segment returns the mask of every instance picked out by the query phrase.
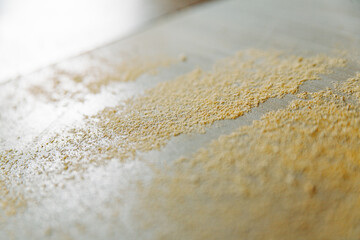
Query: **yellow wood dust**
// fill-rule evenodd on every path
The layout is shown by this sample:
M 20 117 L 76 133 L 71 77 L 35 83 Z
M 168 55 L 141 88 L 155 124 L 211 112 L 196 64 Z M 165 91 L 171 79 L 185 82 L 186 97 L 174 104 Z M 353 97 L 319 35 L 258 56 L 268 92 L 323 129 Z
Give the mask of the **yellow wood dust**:
M 36 96 L 45 98 L 46 100 L 55 102 L 63 100 L 67 98 L 74 100 L 83 100 L 84 96 L 89 93 L 96 94 L 101 92 L 102 88 L 114 83 L 129 82 L 134 81 L 144 74 L 155 75 L 160 68 L 166 67 L 183 60 L 172 59 L 167 57 L 153 56 L 144 57 L 134 56 L 130 56 L 119 63 L 115 64 L 105 59 L 99 58 L 93 58 L 89 68 L 78 70 L 65 70 L 59 67 L 55 67 L 54 72 L 46 78 L 46 82 L 39 84 L 34 84 L 28 87 L 29 92 Z
M 342 59 L 330 58 L 326 56 L 318 56 L 306 58 L 294 56 L 284 56 L 277 52 L 253 50 L 241 52 L 215 65 L 212 71 L 208 72 L 197 69 L 172 81 L 162 83 L 146 92 L 143 96 L 131 99 L 125 103 L 125 108 L 114 107 L 105 109 L 94 117 L 98 121 L 97 128 L 104 139 L 110 139 L 111 143 L 106 150 L 110 157 L 127 158 L 137 151 L 146 151 L 157 149 L 166 144 L 171 137 L 194 132 L 204 132 L 204 127 L 218 120 L 234 119 L 242 115 L 270 98 L 280 98 L 287 94 L 296 93 L 300 84 L 305 81 L 319 79 L 319 74 L 329 74 L 334 67 L 342 67 L 346 62 Z
M 242 127 L 229 135 L 221 137 L 189 158 L 181 158 L 173 165 L 169 164 L 168 169 L 160 169 L 151 186 L 140 198 L 142 202 L 138 208 L 148 210 L 148 221 L 140 219 L 148 228 L 158 232 L 158 237 L 165 239 L 344 239 L 357 239 L 360 235 L 360 103 L 351 101 L 354 96 L 359 96 L 360 90 L 360 74 L 338 86 L 339 92 L 328 90 L 305 94 L 307 99 L 293 100 L 286 109 L 270 112 L 249 126 Z
M 178 60 L 162 57 L 158 57 L 146 58 L 137 56 L 130 59 L 125 60 L 117 66 L 112 66 L 113 70 L 103 76 L 97 76 L 93 78 L 94 80 L 86 82 L 86 86 L 90 92 L 95 93 L 99 93 L 102 87 L 108 85 L 113 82 L 129 82 L 134 81 L 142 75 L 145 74 L 149 74 L 153 75 L 157 74 L 159 68 L 166 67 L 176 62 Z M 105 73 L 100 73 L 103 75 Z
M 18 208 L 21 208 L 26 206 L 26 202 L 21 194 L 17 194 L 15 198 L 12 194 L 6 185 L 3 181 L 0 181 L 0 197 L 1 195 L 0 202 L 0 208 L 3 209 L 6 216 L 11 216 L 16 214 Z M 0 214 L 0 221 L 2 221 L 3 217 L 1 213 Z
M 75 172 L 79 174 L 90 166 L 106 163 L 110 159 L 124 160 L 135 157 L 137 151 L 146 151 L 158 149 L 166 144 L 171 138 L 180 134 L 184 134 L 204 132 L 204 127 L 220 120 L 237 118 L 270 98 L 281 98 L 287 94 L 297 93 L 298 88 L 304 81 L 320 79 L 320 74 L 329 74 L 336 67 L 342 67 L 346 64 L 344 59 L 332 58 L 322 55 L 311 57 L 290 56 L 274 51 L 246 50 L 216 64 L 212 70 L 208 72 L 197 69 L 174 80 L 159 84 L 154 88 L 147 91 L 141 96 L 130 99 L 123 105 L 105 109 L 97 114 L 85 120 L 85 127 L 73 129 L 67 132 L 63 132 L 43 141 L 39 145 L 28 151 L 15 150 L 11 152 L 7 151 L 0 153 L 1 179 L 9 189 L 16 185 L 17 189 L 23 185 L 24 191 L 10 194 L 1 192 L 4 198 L 23 195 L 27 198 L 26 182 L 15 183 L 11 180 L 24 176 L 28 179 L 41 175 L 44 181 L 52 182 L 54 189 L 61 184 L 56 182 L 55 177 L 70 172 Z M 139 74 L 125 75 L 124 79 L 135 79 Z M 311 184 L 308 191 L 317 193 L 317 188 L 312 189 Z M 79 80 L 79 82 L 86 85 L 85 81 Z M 105 84 L 110 83 L 105 79 Z
M 56 151 L 63 166 L 62 170 L 80 170 L 89 164 L 106 163 L 106 160 L 116 158 L 122 160 L 135 157 L 137 151 L 147 151 L 158 149 L 166 144 L 170 138 L 181 134 L 198 133 L 205 132 L 204 127 L 220 120 L 237 118 L 270 98 L 282 98 L 285 94 L 296 93 L 298 88 L 304 81 L 320 79 L 319 74 L 328 74 L 336 67 L 342 67 L 346 64 L 344 59 L 332 58 L 321 55 L 307 58 L 296 56 L 288 56 L 275 51 L 246 50 L 219 62 L 208 73 L 198 68 L 174 80 L 158 84 L 155 88 L 148 90 L 141 96 L 130 99 L 123 105 L 104 109 L 94 116 L 88 118 L 85 128 L 75 129 L 68 135 L 57 136 L 51 139 L 51 145 L 43 147 L 49 151 Z M 39 158 L 38 153 L 35 159 Z

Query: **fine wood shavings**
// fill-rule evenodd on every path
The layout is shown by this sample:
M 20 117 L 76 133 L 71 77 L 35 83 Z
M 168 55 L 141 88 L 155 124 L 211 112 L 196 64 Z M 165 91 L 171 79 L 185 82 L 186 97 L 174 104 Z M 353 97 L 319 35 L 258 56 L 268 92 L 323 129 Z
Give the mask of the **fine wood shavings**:
M 151 186 L 139 199 L 143 199 L 140 209 L 148 209 L 148 220 L 144 224 L 150 229 L 155 229 L 161 238 L 192 239 L 355 239 L 360 235 L 360 204 L 359 200 L 360 174 L 360 102 L 350 102 L 351 98 L 359 96 L 360 91 L 360 74 L 338 85 L 339 93 L 330 89 L 308 94 L 309 99 L 293 100 L 286 109 L 270 112 L 249 126 L 242 127 L 229 135 L 221 137 L 189 158 L 181 158 L 173 165 L 169 164 L 168 168 L 159 170 Z
M 53 72 L 47 78 L 45 83 L 31 85 L 27 88 L 32 95 L 46 99 L 48 101 L 56 102 L 67 99 L 83 101 L 84 96 L 89 93 L 94 94 L 100 93 L 103 88 L 113 83 L 133 82 L 143 74 L 156 75 L 159 69 L 162 68 L 167 67 L 180 61 L 184 61 L 183 58 L 177 59 L 172 59 L 168 57 L 152 56 L 145 57 L 131 56 L 116 64 L 112 63 L 105 59 L 93 57 L 88 68 L 77 71 L 73 71 L 65 70 L 56 66 Z
M 125 159 L 134 156 L 136 151 L 147 151 L 161 148 L 171 137 L 183 134 L 204 132 L 204 127 L 220 120 L 237 118 L 270 98 L 282 98 L 285 94 L 296 93 L 299 85 L 305 81 L 319 79 L 319 74 L 329 74 L 332 68 L 344 66 L 346 60 L 319 56 L 305 58 L 293 56 L 282 56 L 277 52 L 267 52 L 256 50 L 240 52 L 235 56 L 224 60 L 215 65 L 213 71 L 207 72 L 197 69 L 172 81 L 163 83 L 145 92 L 144 96 L 131 99 L 126 102 L 124 106 L 107 108 L 97 114 L 90 121 L 98 131 L 95 139 L 86 132 L 82 132 L 86 146 L 100 138 L 107 143 L 98 151 L 105 158 L 114 158 Z
M 137 153 L 160 149 L 172 138 L 182 134 L 196 134 L 203 133 L 206 127 L 217 121 L 236 119 L 270 98 L 281 98 L 288 94 L 296 94 L 300 85 L 305 81 L 320 79 L 320 74 L 330 74 L 334 68 L 345 66 L 346 60 L 322 55 L 310 57 L 291 56 L 274 51 L 246 50 L 215 64 L 212 70 L 208 72 L 196 69 L 171 81 L 159 84 L 142 95 L 128 100 L 122 105 L 104 109 L 94 116 L 86 117 L 84 127 L 75 128 L 40 141 L 38 145 L 28 150 L 9 149 L 0 153 L 1 175 L 2 186 L 15 191 L 0 191 L 2 199 L 14 199 L 22 195 L 25 202 L 35 196 L 37 202 L 52 191 L 67 192 L 63 189 L 64 183 L 70 182 L 74 184 L 81 182 L 82 173 L 89 168 L 95 168 L 115 159 L 125 163 L 133 160 Z M 223 163 L 212 166 L 211 160 L 204 167 L 206 175 L 210 169 L 215 168 L 214 177 L 208 184 L 203 185 L 202 175 L 195 175 L 190 168 L 186 181 L 203 186 L 206 193 L 217 195 L 228 191 L 240 196 L 237 188 L 231 188 L 232 181 L 243 181 L 241 177 L 237 180 L 230 174 L 224 179 L 231 184 L 223 185 L 221 178 L 220 185 L 215 184 L 218 178 L 217 172 L 236 163 L 236 159 L 231 160 L 227 155 L 228 148 L 219 144 L 219 150 L 224 151 L 219 159 L 224 159 Z M 311 179 L 301 187 L 307 197 L 316 198 L 322 190 L 315 180 Z M 256 188 L 249 187 L 244 181 L 241 192 L 246 196 L 253 196 L 256 192 Z M 262 169 L 266 169 L 270 156 L 265 154 L 260 158 Z M 221 220 L 221 209 L 229 211 L 227 204 L 215 203 L 214 207 L 219 208 Z M 165 207 L 180 203 L 169 199 L 166 194 L 163 199 L 170 201 L 164 203 Z M 206 216 L 210 210 L 196 206 L 200 215 Z M 286 182 L 297 182 L 297 176 L 288 175 Z M 173 179 L 179 182 L 173 186 L 182 186 L 182 175 Z M 192 163 L 197 166 L 204 157 L 198 156 Z M 295 110 L 301 107 L 301 101 L 293 103 Z M 191 189 L 187 188 L 189 196 L 198 197 Z M 182 226 L 186 228 L 195 223 L 190 221 Z M 205 188 L 214 182 L 212 192 Z M 75 82 L 80 84 L 88 83 L 76 78 Z M 25 212 L 27 203 L 18 208 Z M 31 183 L 36 180 L 39 184 L 35 188 Z M 185 229 L 183 234 L 194 233 Z M 254 173 L 256 178 L 257 168 L 253 168 Z M 218 224 L 214 229 L 226 225 Z M 264 151 L 272 146 L 264 146 Z M 228 225 L 230 220 L 223 219 Z M 169 179 L 169 184 L 173 184 L 173 180 Z M 268 199 L 268 205 L 274 199 Z M 180 191 L 179 199 L 183 197 Z M 250 132 L 242 135 L 249 136 Z M 153 196 L 149 196 L 150 203 Z M 317 132 L 315 128 L 310 130 Z M 247 146 L 248 142 L 242 143 Z

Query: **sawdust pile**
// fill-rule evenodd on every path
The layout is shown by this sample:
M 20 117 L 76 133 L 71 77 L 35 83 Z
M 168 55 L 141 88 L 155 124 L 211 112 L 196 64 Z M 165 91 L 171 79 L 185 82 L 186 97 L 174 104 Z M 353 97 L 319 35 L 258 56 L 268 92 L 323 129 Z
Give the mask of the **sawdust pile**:
M 172 137 L 182 134 L 203 133 L 206 127 L 219 120 L 232 119 L 239 117 L 270 98 L 281 98 L 288 94 L 295 94 L 303 81 L 320 79 L 320 74 L 330 74 L 334 68 L 346 66 L 345 60 L 321 55 L 312 57 L 291 56 L 274 51 L 246 50 L 216 64 L 210 72 L 197 69 L 173 80 L 160 84 L 141 95 L 126 101 L 124 105 L 104 109 L 94 116 L 85 119 L 84 126 L 60 133 L 48 139 L 42 139 L 35 148 L 22 150 L 7 150 L 0 153 L 1 186 L 12 191 L 0 191 L 0 198 L 14 202 L 20 195 L 23 200 L 46 195 L 48 191 L 66 191 L 60 187 L 70 180 L 74 184 L 81 180 L 81 173 L 90 167 L 96 167 L 100 164 L 105 164 L 111 159 L 117 159 L 121 161 L 129 161 L 136 157 L 138 151 L 145 152 L 163 147 Z M 250 207 L 245 209 L 235 208 L 233 216 L 238 216 L 238 211 L 256 211 L 256 201 L 262 204 L 259 199 L 251 200 L 249 196 L 256 196 L 257 189 L 263 191 L 258 171 L 263 168 L 265 176 L 267 166 L 274 167 L 274 171 L 281 171 L 271 164 L 274 160 L 272 156 L 255 152 L 259 146 L 251 138 L 259 135 L 258 141 L 262 140 L 261 131 L 253 133 L 264 120 L 254 125 L 255 129 L 243 135 L 249 139 L 239 142 L 236 133 L 230 143 L 217 143 L 219 152 L 206 151 L 194 157 L 193 164 L 208 170 L 198 174 L 191 168 L 187 168 L 187 176 L 178 175 L 173 180 L 170 176 L 165 187 L 185 187 L 176 192 L 158 196 L 164 201 L 164 208 L 169 208 L 167 212 L 185 221 L 183 234 L 192 233 L 189 229 L 204 216 L 210 216 L 214 213 L 219 213 L 219 218 L 206 223 L 219 230 L 234 220 L 228 202 L 235 205 L 235 200 L 250 199 L 246 204 Z M 187 201 L 187 197 L 203 206 L 194 205 L 197 218 L 192 221 L 172 208 Z M 299 197 L 308 196 L 311 192 L 316 197 L 321 188 L 311 182 L 304 187 L 309 193 Z M 276 190 L 282 192 L 281 187 L 277 187 L 277 174 L 274 179 L 268 178 L 273 187 L 263 189 L 265 191 Z M 255 164 L 253 168 L 240 168 L 247 161 L 253 165 L 251 154 L 262 164 Z M 213 202 L 209 195 L 224 194 L 224 202 Z M 239 153 L 236 149 L 253 144 L 253 151 Z M 254 183 L 235 171 L 242 171 L 249 175 L 254 174 Z M 236 234 L 247 226 L 244 219 L 244 225 L 229 232 Z M 151 191 L 148 204 L 157 192 L 155 184 Z M 247 156 L 245 160 L 235 167 L 238 162 L 237 155 Z M 234 151 L 234 159 L 228 157 L 229 148 Z M 273 202 L 272 196 L 263 200 L 269 205 Z M 192 205 L 184 205 L 184 213 L 188 212 Z M 135 79 L 138 75 L 129 75 L 123 79 Z M 203 225 L 198 228 L 201 234 L 206 233 Z M 91 83 L 79 79 L 79 83 L 87 85 Z M 98 83 L 89 88 L 98 91 Z M 215 158 L 211 161 L 206 162 L 207 155 Z M 216 158 L 225 159 L 221 164 L 216 162 Z M 18 205 L 12 203 L 13 213 Z M 280 129 L 270 123 L 275 131 Z M 38 182 L 35 189 L 31 182 Z M 281 131 L 289 130 L 293 129 L 283 127 Z M 229 220 L 223 212 L 229 212 Z M 341 104 L 334 100 L 335 107 Z M 26 202 L 18 206 L 27 207 Z M 274 148 L 283 146 L 274 144 Z M 295 179 L 297 175 L 289 175 Z M 104 79 L 105 84 L 111 83 Z M 173 228 L 168 228 L 169 234 Z M 283 219 L 279 216 L 280 224 Z M 225 220 L 220 224 L 219 219 Z M 239 188 L 240 183 L 244 186 Z
M 274 97 L 280 98 L 289 93 L 295 93 L 303 81 L 319 79 L 319 74 L 329 74 L 334 67 L 342 67 L 346 64 L 344 59 L 332 58 L 325 56 L 318 56 L 306 58 L 295 56 L 287 56 L 275 51 L 248 50 L 237 54 L 216 64 L 212 71 L 207 72 L 197 69 L 174 80 L 159 84 L 154 88 L 145 92 L 143 96 L 133 98 L 127 101 L 122 105 L 105 109 L 94 116 L 88 118 L 84 128 L 74 129 L 67 134 L 58 135 L 51 139 L 36 152 L 32 159 L 42 159 L 47 162 L 49 153 L 57 158 L 51 160 L 60 164 L 59 168 L 55 168 L 57 173 L 64 171 L 81 171 L 89 165 L 106 163 L 107 160 L 116 158 L 122 160 L 135 157 L 138 150 L 143 152 L 160 148 L 166 144 L 170 138 L 181 134 L 198 133 L 205 132 L 204 127 L 209 125 L 218 120 L 237 118 L 268 99 Z
M 112 143 L 108 145 L 106 151 L 110 158 L 117 157 L 122 159 L 134 156 L 136 151 L 147 151 L 160 148 L 165 145 L 170 138 L 182 134 L 204 132 L 204 127 L 218 120 L 234 119 L 242 115 L 270 98 L 280 98 L 287 94 L 296 93 L 300 84 L 305 81 L 319 79 L 319 74 L 329 74 L 333 68 L 344 66 L 346 60 L 321 56 L 306 58 L 294 56 L 284 56 L 277 52 L 267 52 L 256 50 L 243 51 L 215 65 L 212 71 L 207 72 L 197 69 L 172 81 L 163 83 L 148 91 L 143 96 L 126 101 L 124 108 L 115 107 L 105 109 L 93 118 L 98 121 L 97 126 L 103 139 L 109 139 Z
M 242 127 L 229 135 L 221 137 L 204 149 L 198 151 L 193 157 L 180 159 L 173 165 L 159 171 L 151 186 L 142 197 L 141 209 L 146 208 L 153 214 L 149 216 L 150 221 L 145 222 L 148 228 L 158 230 L 159 238 L 187 239 L 356 239 L 360 233 L 360 114 L 360 103 L 352 100 L 360 94 L 360 74 L 337 86 L 338 91 L 326 90 L 313 93 L 301 93 L 302 99 L 292 101 L 286 109 L 270 112 L 249 126 Z

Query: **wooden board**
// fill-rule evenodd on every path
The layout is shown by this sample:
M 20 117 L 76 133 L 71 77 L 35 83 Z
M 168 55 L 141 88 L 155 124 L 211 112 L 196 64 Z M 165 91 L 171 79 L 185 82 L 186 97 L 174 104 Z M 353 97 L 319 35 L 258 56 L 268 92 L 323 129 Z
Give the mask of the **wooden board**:
M 155 88 L 158 83 L 172 80 L 198 67 L 209 70 L 214 62 L 249 48 L 283 50 L 291 54 L 313 55 L 318 53 L 331 55 L 343 51 L 352 52 L 352 58 L 347 67 L 340 69 L 318 81 L 310 81 L 303 84 L 299 90 L 315 91 L 323 89 L 354 75 L 358 69 L 360 38 L 360 1 L 284 1 L 280 0 L 268 1 L 244 1 L 228 0 L 211 2 L 193 7 L 172 16 L 165 17 L 160 21 L 135 35 L 77 57 L 63 61 L 54 66 L 0 84 L 0 149 L 30 149 L 43 140 L 77 126 L 84 124 L 84 116 L 92 116 L 107 107 L 125 104 L 126 99 L 140 95 L 147 89 Z M 105 206 L 108 199 L 112 199 L 122 195 L 121 189 L 127 187 L 130 180 L 143 171 L 147 174 L 148 169 L 136 160 L 126 164 L 113 160 L 104 166 L 92 166 L 85 174 L 85 179 L 77 179 L 77 174 L 69 176 L 64 174 L 63 178 L 74 178 L 73 183 L 47 195 L 47 190 L 39 190 L 39 184 L 48 184 L 40 177 L 34 177 L 25 168 L 13 182 L 26 182 L 39 192 L 39 199 L 13 215 L 7 216 L 0 222 L 0 239 L 38 239 L 52 237 L 56 239 L 98 239 L 102 238 L 111 239 L 154 239 L 151 229 L 144 229 L 140 232 L 136 229 L 133 214 L 130 210 L 137 199 L 128 192 L 126 198 L 119 200 L 119 204 L 123 205 L 122 212 L 111 212 L 111 208 Z M 129 60 L 134 56 L 139 56 L 149 59 L 161 56 L 167 59 L 180 59 L 185 54 L 187 61 L 178 61 L 168 66 L 160 68 L 157 75 L 143 74 L 133 82 L 111 84 L 102 88 L 98 94 L 80 91 L 84 86 L 78 85 L 80 94 L 71 87 L 65 91 L 60 91 L 58 86 L 53 86 L 52 78 L 64 71 L 79 73 L 88 71 L 89 67 L 95 65 L 106 70 L 107 62 L 114 64 Z M 175 137 L 162 149 L 138 154 L 143 158 L 153 161 L 171 161 L 183 156 L 188 156 L 221 135 L 230 133 L 239 126 L 251 124 L 254 119 L 258 119 L 265 113 L 275 109 L 284 108 L 294 96 L 290 95 L 280 99 L 271 99 L 236 120 L 225 120 L 217 122 L 216 126 L 210 126 L 205 134 L 182 135 Z M 34 86 L 47 86 L 48 92 L 32 91 Z M 28 166 L 37 166 L 37 161 L 30 161 Z M 146 215 L 146 210 L 140 209 L 141 214 Z M 64 81 L 65 87 L 68 81 L 65 76 Z

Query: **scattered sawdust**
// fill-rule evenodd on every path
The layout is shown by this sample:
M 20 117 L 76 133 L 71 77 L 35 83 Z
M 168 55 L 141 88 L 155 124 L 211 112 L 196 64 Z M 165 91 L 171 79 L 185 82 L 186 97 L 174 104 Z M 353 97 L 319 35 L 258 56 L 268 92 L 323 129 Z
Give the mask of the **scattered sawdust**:
M 303 92 L 296 95 L 296 96 L 302 99 L 308 99 L 309 97 L 309 93 L 306 91 Z
M 351 78 L 345 83 L 337 86 L 338 90 L 339 90 L 344 93 L 349 94 L 350 94 L 353 96 L 360 102 L 360 73 L 357 73 L 355 77 L 353 78 Z
M 116 158 L 122 160 L 135 157 L 137 151 L 147 151 L 160 148 L 166 144 L 170 138 L 181 134 L 196 133 L 203 133 L 206 126 L 220 120 L 237 118 L 270 98 L 276 97 L 280 98 L 289 93 L 296 93 L 299 86 L 303 81 L 319 79 L 319 74 L 329 74 L 334 67 L 343 67 L 346 60 L 321 56 L 305 58 L 296 56 L 287 56 L 275 51 L 248 50 L 237 54 L 216 64 L 211 72 L 207 72 L 197 69 L 172 81 L 161 83 L 154 88 L 149 90 L 142 96 L 130 99 L 123 105 L 105 109 L 87 120 L 85 128 L 73 129 L 68 135 L 56 136 L 48 141 L 52 144 L 41 146 L 31 158 L 32 160 L 39 159 L 46 159 L 50 152 L 57 157 L 56 161 L 64 165 L 56 171 L 79 171 L 89 164 L 106 163 L 106 160 Z
M 300 84 L 305 81 L 319 79 L 319 74 L 329 74 L 332 68 L 344 66 L 345 60 L 320 56 L 305 58 L 293 56 L 282 56 L 277 52 L 267 52 L 255 50 L 241 52 L 215 65 L 214 69 L 207 73 L 199 69 L 193 71 L 172 81 L 163 83 L 148 91 L 141 97 L 131 99 L 127 101 L 124 108 L 114 107 L 105 109 L 94 117 L 98 122 L 97 126 L 103 138 L 110 139 L 113 145 L 108 148 L 109 157 L 128 158 L 130 153 L 137 151 L 147 151 L 160 148 L 173 136 L 195 132 L 204 132 L 204 127 L 218 120 L 234 119 L 242 115 L 270 98 L 280 98 L 289 93 L 296 93 Z
M 343 96 L 329 90 L 306 94 L 310 100 L 293 100 L 286 109 L 270 112 L 249 126 L 242 127 L 229 135 L 220 137 L 206 148 L 198 151 L 193 157 L 180 159 L 173 165 L 169 164 L 168 169 L 160 169 L 152 184 L 140 198 L 142 202 L 138 208 L 147 210 L 149 221 L 144 224 L 159 234 L 159 238 L 170 239 L 304 239 L 357 239 L 360 233 L 360 203 L 359 199 L 360 177 L 360 103 L 350 103 L 349 99 L 360 94 L 359 75 L 337 86 L 349 95 Z
M 274 51 L 249 50 L 241 52 L 216 64 L 211 72 L 207 72 L 197 69 L 174 80 L 160 84 L 145 92 L 143 96 L 130 99 L 123 105 L 105 109 L 97 114 L 85 120 L 85 127 L 62 133 L 41 142 L 35 148 L 25 152 L 13 150 L 12 154 L 1 153 L 1 171 L 4 184 L 9 188 L 13 185 L 12 180 L 16 177 L 14 173 L 29 177 L 42 175 L 44 179 L 52 179 L 53 189 L 62 185 L 52 178 L 57 175 L 65 175 L 70 172 L 78 174 L 89 166 L 106 163 L 110 159 L 116 159 L 123 160 L 136 157 L 136 151 L 147 151 L 160 148 L 166 144 L 171 137 L 181 134 L 200 133 L 205 131 L 205 127 L 219 120 L 234 119 L 242 115 L 270 98 L 281 98 L 288 94 L 293 94 L 297 92 L 298 88 L 304 81 L 320 79 L 320 74 L 328 74 L 336 67 L 341 67 L 345 66 L 345 60 L 324 56 L 306 57 L 290 56 Z M 74 78 L 74 83 L 89 86 L 94 92 L 98 91 L 103 84 L 109 84 L 112 80 L 103 80 L 99 83 L 93 83 L 81 77 Z M 136 71 L 130 74 L 125 74 L 123 80 L 136 78 L 140 73 Z M 314 197 L 320 190 L 317 185 L 313 187 L 304 187 L 310 193 L 314 192 Z M 201 182 L 201 176 L 196 176 L 188 180 L 195 183 Z M 253 194 L 251 189 L 243 187 L 248 196 Z M 32 162 L 36 163 L 30 170 L 28 166 Z M 214 194 L 218 187 L 224 187 L 214 184 Z M 58 86 L 63 81 L 57 81 L 54 86 Z M 124 69 L 131 69 L 127 65 Z M 261 160 L 266 162 L 266 157 Z M 68 178 L 73 180 L 73 175 Z
M 126 60 L 119 65 L 112 68 L 114 68 L 113 72 L 102 77 L 100 76 L 96 77 L 95 80 L 91 81 L 85 83 L 90 92 L 95 93 L 100 92 L 102 86 L 108 85 L 113 82 L 128 82 L 135 81 L 139 77 L 144 74 L 149 74 L 154 75 L 158 73 L 158 69 L 162 67 L 166 67 L 174 64 L 177 60 L 161 57 L 143 58 L 145 57 L 133 57 L 133 58 Z
M 89 93 L 96 94 L 100 92 L 103 87 L 115 82 L 130 82 L 134 81 L 142 75 L 147 74 L 152 75 L 156 75 L 159 69 L 174 64 L 179 61 L 183 61 L 183 58 L 176 59 L 172 59 L 168 57 L 158 56 L 141 57 L 137 56 L 133 56 L 125 59 L 116 65 L 108 60 L 94 57 L 91 60 L 90 66 L 86 69 L 82 69 L 79 71 L 71 71 L 56 67 L 51 75 L 46 78 L 47 82 L 41 85 L 37 84 L 28 87 L 29 92 L 35 96 L 42 97 L 49 101 L 57 102 L 67 98 L 74 100 L 83 101 L 85 95 Z
M 1 195 L 0 202 L 0 208 L 4 210 L 4 212 L 7 217 L 12 216 L 16 214 L 18 209 L 20 209 L 26 207 L 26 202 L 24 198 L 21 194 L 16 194 L 14 197 L 13 195 L 8 188 L 4 182 L 0 180 L 0 197 Z M 2 217 L 0 214 L 0 221 Z

